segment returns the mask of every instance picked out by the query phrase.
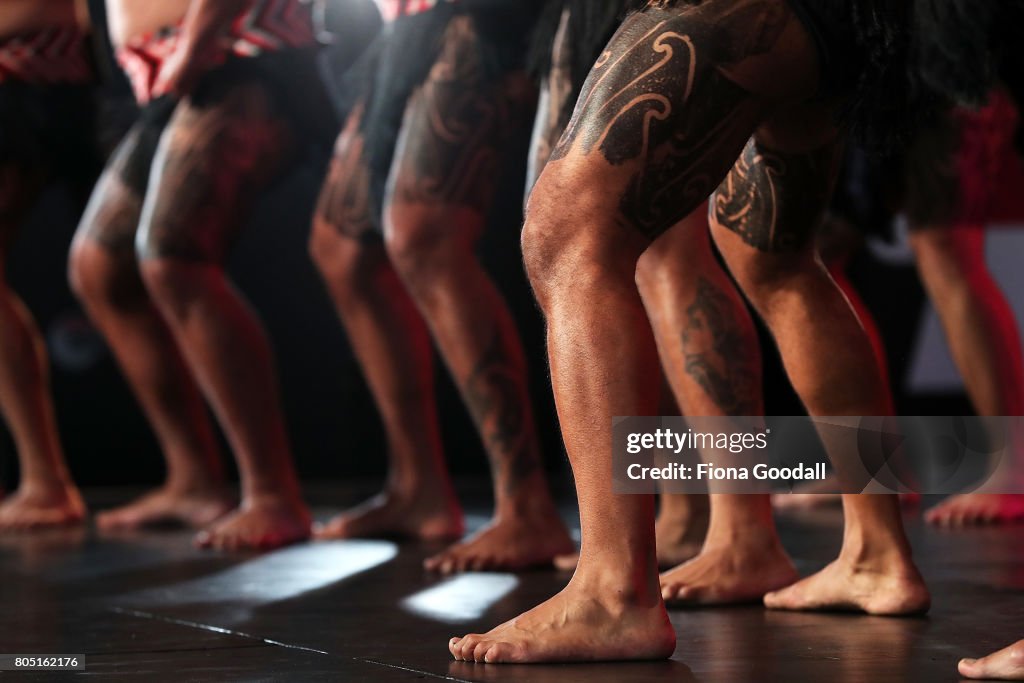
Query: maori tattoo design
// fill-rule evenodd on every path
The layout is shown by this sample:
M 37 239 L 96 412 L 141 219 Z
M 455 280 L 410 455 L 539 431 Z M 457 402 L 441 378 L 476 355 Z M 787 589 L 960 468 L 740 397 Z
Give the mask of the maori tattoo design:
M 760 414 L 760 371 L 756 339 L 748 339 L 731 312 L 744 304 L 733 300 L 702 276 L 698 282 L 696 298 L 686 310 L 686 322 L 682 337 L 686 371 L 704 390 L 726 416 L 750 416 Z
M 317 216 L 325 221 L 341 235 L 365 243 L 379 241 L 380 232 L 371 190 L 371 173 L 364 160 L 364 141 L 359 132 L 364 106 L 359 104 L 350 116 L 345 128 L 338 140 L 325 183 L 318 200 Z
M 811 243 L 827 207 L 840 157 L 841 145 L 832 143 L 811 152 L 790 154 L 771 150 L 752 137 L 743 153 L 717 191 L 714 200 L 714 216 L 719 224 L 735 233 L 751 246 L 763 252 L 795 252 L 804 250 Z
M 481 434 L 501 489 L 508 494 L 514 494 L 523 482 L 542 467 L 535 437 L 524 370 L 512 364 L 501 330 L 497 328 L 486 351 L 465 383 L 463 391 L 468 407 Z
M 114 153 L 106 169 L 97 184 L 83 215 L 79 232 L 90 240 L 104 247 L 108 252 L 134 260 L 135 242 L 143 206 L 144 197 L 160 132 L 151 121 L 139 121 L 127 134 Z
M 147 198 L 139 241 L 142 258 L 166 257 L 199 262 L 222 263 L 229 246 L 245 217 L 244 211 L 281 170 L 290 146 L 290 130 L 277 114 L 265 89 L 256 82 L 235 86 L 217 103 L 201 107 L 185 104 L 179 105 L 162 139 L 154 164 L 154 177 L 150 184 L 156 195 Z
M 762 115 L 762 103 L 723 75 L 720 69 L 773 49 L 791 16 L 785 4 L 776 0 L 747 0 L 728 2 L 712 1 L 668 10 L 653 6 L 632 16 L 618 32 L 588 78 L 569 126 L 551 158 L 558 161 L 572 154 L 587 156 L 599 151 L 610 165 L 624 168 L 630 175 L 620 203 L 620 219 L 652 239 L 689 213 L 712 192 L 740 152 Z
M 399 161 L 390 194 L 393 201 L 412 203 L 436 203 L 465 206 L 485 213 L 490 206 L 503 145 L 512 134 L 529 120 L 535 100 L 535 91 L 524 74 L 511 74 L 496 82 L 488 82 L 480 56 L 479 37 L 470 16 L 459 16 L 452 20 L 446 31 L 443 48 L 425 84 L 411 99 L 406 115 L 397 155 Z

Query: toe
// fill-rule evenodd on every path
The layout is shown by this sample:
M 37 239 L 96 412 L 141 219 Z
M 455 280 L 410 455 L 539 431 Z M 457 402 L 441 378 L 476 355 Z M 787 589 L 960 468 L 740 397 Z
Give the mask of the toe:
M 494 643 L 488 640 L 482 640 L 476 644 L 471 653 L 470 659 L 475 662 L 482 663 L 485 661 L 484 656 Z
M 765 594 L 763 601 L 766 608 L 773 609 L 781 608 L 783 604 L 783 591 L 774 591 Z
M 193 543 L 194 547 L 202 549 L 210 549 L 212 546 L 213 538 L 210 532 L 205 530 L 200 532 L 193 538 Z
M 979 665 L 979 660 L 970 658 L 965 658 L 960 660 L 958 667 L 959 674 L 969 678 L 975 678 L 982 675 L 981 668 Z
M 458 651 L 457 658 L 463 661 L 472 661 L 472 655 L 474 650 L 477 645 L 482 640 L 482 636 L 477 634 L 470 634 L 461 639 L 461 640 L 457 647 Z
M 513 656 L 513 649 L 511 645 L 507 643 L 495 643 L 484 653 L 484 663 L 510 663 L 516 661 Z

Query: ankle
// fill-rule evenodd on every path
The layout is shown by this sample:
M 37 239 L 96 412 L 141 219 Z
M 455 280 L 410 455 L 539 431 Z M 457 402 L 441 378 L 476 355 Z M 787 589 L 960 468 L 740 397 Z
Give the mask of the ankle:
M 601 603 L 613 613 L 624 608 L 643 607 L 654 607 L 662 603 L 661 589 L 658 574 L 655 568 L 644 569 L 637 567 L 630 570 L 631 563 L 627 562 L 625 568 L 621 562 L 617 564 L 609 559 L 603 560 L 600 565 L 592 569 L 596 562 L 586 562 L 581 555 L 580 564 L 570 582 L 570 586 L 578 590 L 584 595 Z
M 839 560 L 855 568 L 867 571 L 901 571 L 914 566 L 909 545 L 904 537 L 879 534 L 874 536 L 855 533 L 849 533 L 844 538 Z
M 517 493 L 498 497 L 495 504 L 495 520 L 548 520 L 559 517 L 559 513 L 548 491 L 546 482 L 542 481 L 535 483 L 525 483 Z
M 58 473 L 48 472 L 46 473 L 35 473 L 22 476 L 17 491 L 27 497 L 50 500 L 66 498 L 70 491 L 77 490 L 67 473 Z

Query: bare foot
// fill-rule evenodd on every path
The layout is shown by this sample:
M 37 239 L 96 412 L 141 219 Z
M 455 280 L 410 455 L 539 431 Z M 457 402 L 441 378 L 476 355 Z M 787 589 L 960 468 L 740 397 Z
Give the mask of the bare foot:
M 788 587 L 765 595 L 763 604 L 772 609 L 811 611 L 857 611 L 879 616 L 900 616 L 926 613 L 930 606 L 930 594 L 920 574 L 909 559 L 895 560 L 886 568 L 866 568 L 841 557 L 819 572 Z
M 677 566 L 697 556 L 701 551 L 707 531 L 709 518 L 708 506 L 705 504 L 702 510 L 683 516 L 662 510 L 657 519 L 655 529 L 658 566 L 665 569 Z
M 964 677 L 972 679 L 1024 680 L 1024 639 L 994 653 L 980 659 L 962 659 L 958 666 L 959 673 Z
M 86 509 L 79 492 L 74 486 L 69 484 L 61 488 L 50 490 L 22 487 L 0 504 L 0 533 L 32 531 L 47 528 L 65 527 L 79 524 L 85 519 Z
M 573 554 L 575 550 L 575 545 L 558 513 L 552 508 L 548 513 L 509 515 L 495 518 L 490 524 L 469 538 L 426 560 L 423 566 L 428 570 L 448 574 L 466 571 L 517 571 L 536 567 L 553 565 L 556 558 Z
M 925 517 L 926 521 L 939 526 L 950 527 L 990 524 L 1006 524 L 1024 521 L 1024 495 L 1016 494 L 995 494 L 973 493 L 952 496 L 926 512 Z
M 314 526 L 314 536 L 319 539 L 333 539 L 383 537 L 425 540 L 450 540 L 459 538 L 465 532 L 462 513 L 457 501 L 448 496 L 434 495 L 422 495 L 415 498 L 384 492 L 354 508 L 344 512 L 325 524 Z
M 252 550 L 269 550 L 309 539 L 311 532 L 311 518 L 307 508 L 301 500 L 288 497 L 264 497 L 250 502 L 246 502 L 237 510 L 198 534 L 195 540 L 196 547 L 227 551 Z
M 694 559 L 661 575 L 662 596 L 667 603 L 681 605 L 713 605 L 736 604 L 760 601 L 766 593 L 789 585 L 798 580 L 800 576 L 776 538 L 766 541 L 759 535 L 751 538 L 727 544 L 718 544 L 704 550 Z
M 97 528 L 103 531 L 122 531 L 164 526 L 176 526 L 200 529 L 209 525 L 232 510 L 237 503 L 229 493 L 219 488 L 190 492 L 165 487 L 146 494 L 127 505 L 97 514 L 96 519 Z
M 676 637 L 662 602 L 656 599 L 643 602 L 622 600 L 623 592 L 584 589 L 571 582 L 564 590 L 546 602 L 485 634 L 473 634 L 449 640 L 449 649 L 456 660 L 492 663 L 529 663 L 667 659 L 675 651 Z

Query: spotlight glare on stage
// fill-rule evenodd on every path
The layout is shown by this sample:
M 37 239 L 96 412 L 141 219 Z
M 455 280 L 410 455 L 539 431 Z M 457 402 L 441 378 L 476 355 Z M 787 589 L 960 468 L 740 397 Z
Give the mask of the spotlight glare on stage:
M 398 549 L 394 543 L 381 541 L 332 541 L 288 548 L 260 557 L 207 577 L 124 595 L 117 602 L 135 607 L 165 605 L 235 603 L 253 607 L 291 599 L 339 582 L 388 562 L 397 555 Z
M 484 615 L 489 608 L 507 595 L 518 585 L 519 581 L 515 575 L 509 574 L 479 573 L 481 574 L 467 574 L 449 579 L 438 585 L 412 595 L 403 600 L 401 604 L 402 608 L 420 616 L 447 623 L 460 623 L 477 619 Z

